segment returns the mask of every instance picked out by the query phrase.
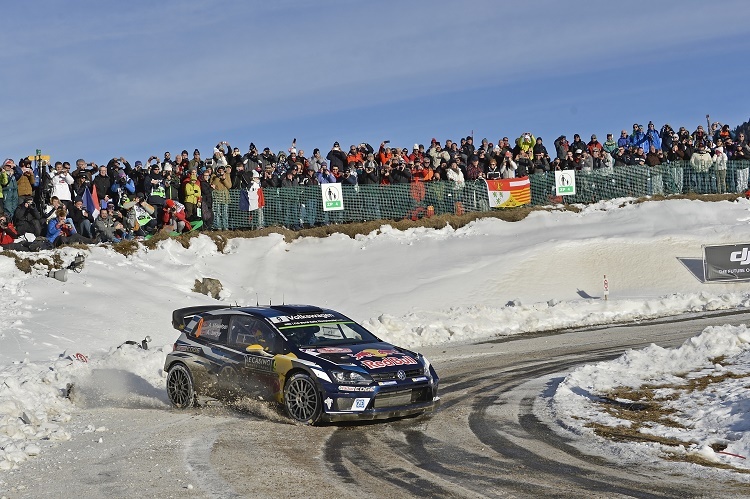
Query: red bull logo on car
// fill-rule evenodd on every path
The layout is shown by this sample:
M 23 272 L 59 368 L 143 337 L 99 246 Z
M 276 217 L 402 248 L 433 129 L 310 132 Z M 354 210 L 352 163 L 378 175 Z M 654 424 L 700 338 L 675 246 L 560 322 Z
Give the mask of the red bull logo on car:
M 399 354 L 399 352 L 395 350 L 391 349 L 365 349 L 353 355 L 356 360 L 361 360 L 365 358 L 372 357 L 377 357 L 381 358 L 386 357 L 389 355 Z
M 406 365 L 410 365 L 419 364 L 416 360 L 409 356 L 404 356 L 400 357 L 386 357 L 381 360 L 366 360 L 362 361 L 362 364 L 369 369 L 376 369 L 394 366 Z

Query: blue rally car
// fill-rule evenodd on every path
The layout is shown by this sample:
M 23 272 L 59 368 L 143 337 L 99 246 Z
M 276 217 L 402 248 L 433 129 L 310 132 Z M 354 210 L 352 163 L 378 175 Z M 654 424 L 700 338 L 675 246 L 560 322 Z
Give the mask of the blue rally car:
M 280 402 L 293 420 L 307 425 L 322 421 L 334 421 L 401 417 L 431 411 L 438 402 L 438 376 L 428 360 L 422 355 L 382 341 L 356 322 L 335 311 L 306 305 L 274 305 L 266 307 L 240 307 L 207 306 L 178 309 L 173 312 L 173 326 L 182 332 L 165 362 L 168 397 L 175 408 L 186 408 L 195 405 L 199 396 L 222 399 L 250 396 Z

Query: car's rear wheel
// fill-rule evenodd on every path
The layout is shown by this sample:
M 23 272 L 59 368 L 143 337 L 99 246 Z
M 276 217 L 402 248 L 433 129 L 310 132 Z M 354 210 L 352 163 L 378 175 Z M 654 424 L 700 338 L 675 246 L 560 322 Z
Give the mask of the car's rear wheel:
M 196 396 L 192 374 L 186 366 L 182 364 L 175 364 L 168 370 L 167 379 L 167 390 L 170 401 L 174 407 L 181 409 L 193 407 L 196 403 Z
M 316 423 L 320 417 L 322 410 L 322 402 L 321 397 L 312 378 L 306 374 L 302 373 L 297 373 L 290 377 L 285 384 L 284 393 L 284 403 L 287 414 L 294 420 L 301 423 L 311 425 Z

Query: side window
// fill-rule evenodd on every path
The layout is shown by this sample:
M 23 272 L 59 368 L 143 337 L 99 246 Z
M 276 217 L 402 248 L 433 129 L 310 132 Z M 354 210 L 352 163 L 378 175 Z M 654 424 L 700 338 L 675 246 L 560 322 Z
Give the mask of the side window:
M 249 316 L 238 316 L 233 317 L 230 324 L 229 333 L 229 346 L 233 347 L 239 350 L 244 350 L 248 346 L 257 344 L 262 346 L 265 351 L 275 353 L 279 353 L 279 338 L 275 331 L 267 324 L 262 321 Z
M 197 338 L 202 338 L 219 343 L 225 343 L 227 338 L 227 330 L 228 328 L 226 322 L 223 318 L 213 318 L 207 319 L 205 318 L 200 320 L 192 334 Z

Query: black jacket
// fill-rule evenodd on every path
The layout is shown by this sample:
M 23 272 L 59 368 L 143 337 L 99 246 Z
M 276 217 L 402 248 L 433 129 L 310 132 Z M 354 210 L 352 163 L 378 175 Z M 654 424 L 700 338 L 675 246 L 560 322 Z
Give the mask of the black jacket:
M 390 177 L 391 184 L 403 183 L 407 183 L 411 182 L 412 176 L 411 172 L 409 169 L 398 167 L 400 168 L 394 168 L 391 170 Z
M 110 192 L 111 186 L 111 181 L 109 176 L 104 175 L 96 175 L 92 181 L 92 185 L 96 187 L 97 197 L 100 201 Z
M 42 228 L 41 216 L 38 210 L 34 206 L 26 207 L 23 203 L 18 206 L 13 215 L 13 222 L 19 234 L 32 233 L 37 236 L 40 236 Z
M 235 189 L 235 188 L 244 189 L 249 188 L 252 182 L 252 172 L 247 170 L 239 171 L 240 170 L 235 171 L 233 170 L 231 177 L 232 184 L 232 188 Z
M 380 181 L 378 171 L 372 168 L 369 172 L 365 170 L 358 175 L 358 183 L 361 185 L 368 185 L 379 184 Z
M 347 156 L 344 152 L 339 149 L 333 149 L 327 154 L 326 158 L 329 162 L 329 170 L 333 169 L 337 165 L 342 172 L 347 164 Z

